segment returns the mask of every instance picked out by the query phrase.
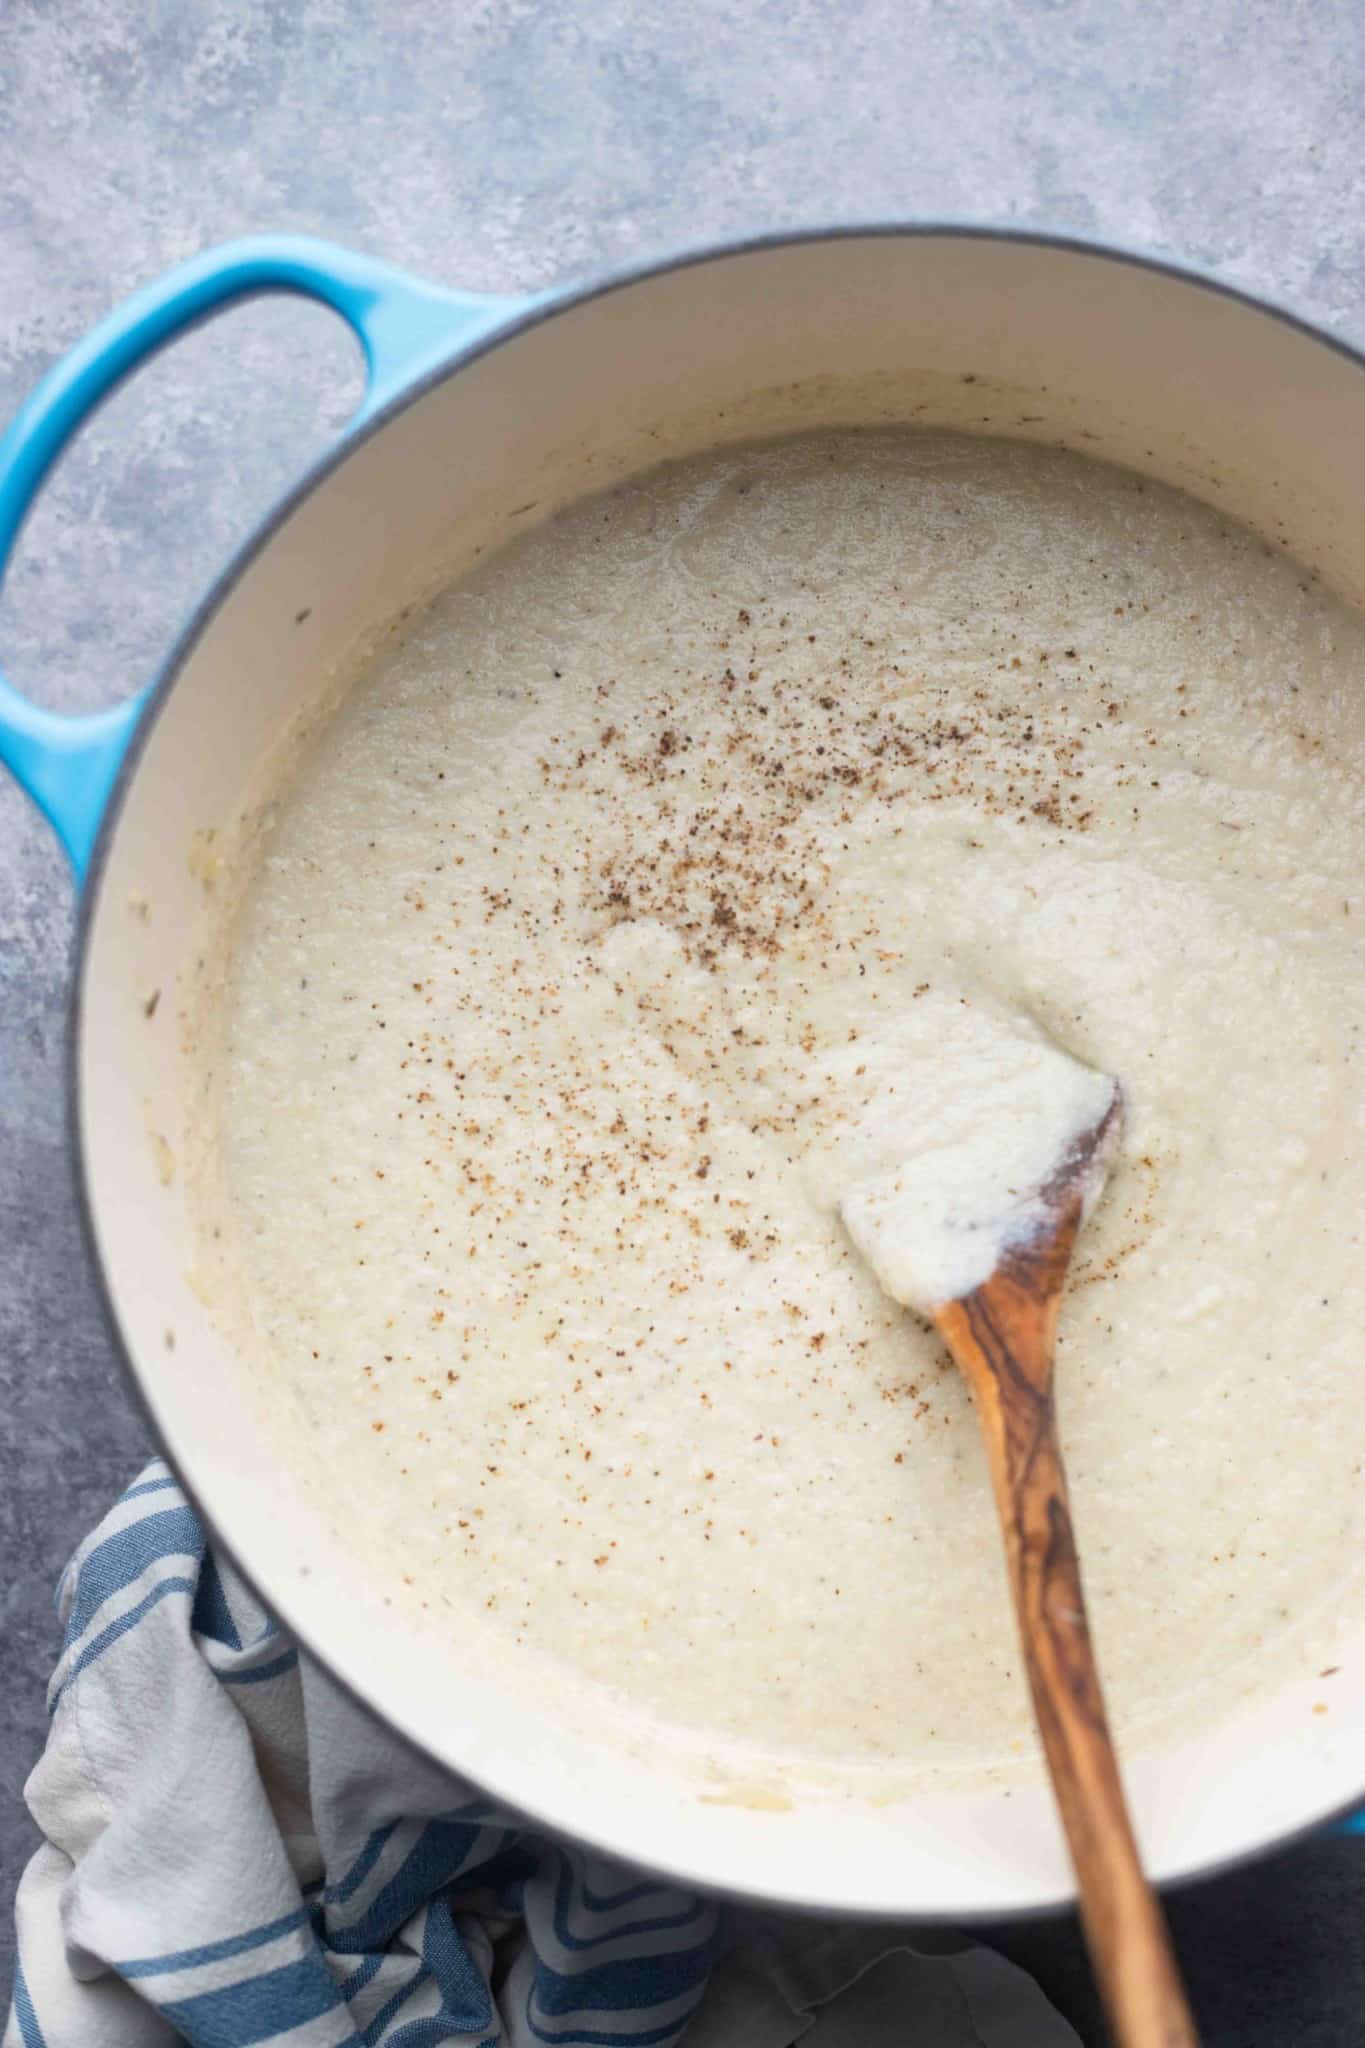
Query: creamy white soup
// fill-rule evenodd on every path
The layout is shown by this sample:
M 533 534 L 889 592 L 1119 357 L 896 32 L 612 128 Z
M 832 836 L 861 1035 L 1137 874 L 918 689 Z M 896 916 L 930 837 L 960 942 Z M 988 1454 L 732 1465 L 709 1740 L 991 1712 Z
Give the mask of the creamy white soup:
M 556 517 L 451 588 L 367 674 L 301 754 L 262 831 L 232 941 L 217 1103 L 222 1222 L 263 1375 L 290 1392 L 294 1470 L 336 1500 L 355 1568 L 389 1580 L 441 1629 L 495 1631 L 690 1736 L 818 1759 L 977 1767 L 1025 1744 L 1029 1720 L 985 1466 L 966 1393 L 927 1324 L 892 1303 L 846 1233 L 839 1201 L 910 1139 L 931 1208 L 935 1148 L 981 1147 L 999 1092 L 1058 1054 L 1074 1075 L 1120 1079 L 1125 1122 L 1104 1195 L 1085 1229 L 1060 1323 L 1058 1403 L 1096 1632 L 1116 1719 L 1129 1740 L 1230 1709 L 1294 1662 L 1304 1618 L 1346 1611 L 1361 1515 L 1362 861 L 1365 850 L 1365 628 L 1301 568 L 1184 495 L 1071 454 L 984 438 L 893 430 L 815 434 L 675 464 Z

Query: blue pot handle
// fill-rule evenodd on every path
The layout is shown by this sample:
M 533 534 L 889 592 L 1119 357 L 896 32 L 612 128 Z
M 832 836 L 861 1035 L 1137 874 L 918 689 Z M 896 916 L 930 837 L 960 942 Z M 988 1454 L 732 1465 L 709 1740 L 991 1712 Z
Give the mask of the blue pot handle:
M 307 237 L 269 236 L 235 241 L 202 253 L 129 298 L 52 369 L 21 408 L 0 443 L 0 577 L 41 481 L 74 431 L 109 392 L 154 352 L 226 304 L 267 291 L 299 293 L 329 305 L 349 323 L 363 348 L 368 376 L 364 398 L 348 432 L 473 333 L 501 324 L 518 301 L 454 292 L 418 280 L 379 262 Z M 112 709 L 67 716 L 34 706 L 0 676 L 0 758 L 47 816 L 65 845 L 78 877 L 83 876 L 118 767 L 146 701 L 147 688 Z

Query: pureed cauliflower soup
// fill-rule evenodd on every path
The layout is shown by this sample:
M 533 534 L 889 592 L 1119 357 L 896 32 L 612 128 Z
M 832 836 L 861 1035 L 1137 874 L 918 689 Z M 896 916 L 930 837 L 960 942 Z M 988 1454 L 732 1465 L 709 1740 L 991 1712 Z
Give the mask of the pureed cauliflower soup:
M 1074 1265 L 1058 1337 L 1059 1419 L 1104 1679 L 1127 1746 L 1215 1720 L 1290 1672 L 1330 1668 L 1333 1630 L 1352 1613 L 1361 1484 L 1361 859 L 1365 846 L 1365 628 L 1285 556 L 1175 490 L 1060 450 L 938 431 L 822 431 L 673 463 L 551 518 L 446 591 L 308 738 L 256 827 L 227 957 L 212 1078 L 215 1249 L 298 1482 L 335 1505 L 347 1569 L 388 1585 L 419 1627 L 522 1648 L 529 1682 L 607 1692 L 678 1746 L 837 1770 L 981 1772 L 1033 1744 L 984 1458 L 965 1389 L 928 1326 L 891 1303 L 851 1246 L 837 1204 L 865 1163 L 869 1106 L 890 1086 L 924 1157 L 980 1127 L 960 1080 L 978 1044 L 1052 1045 L 1123 1083 L 1123 1143 Z

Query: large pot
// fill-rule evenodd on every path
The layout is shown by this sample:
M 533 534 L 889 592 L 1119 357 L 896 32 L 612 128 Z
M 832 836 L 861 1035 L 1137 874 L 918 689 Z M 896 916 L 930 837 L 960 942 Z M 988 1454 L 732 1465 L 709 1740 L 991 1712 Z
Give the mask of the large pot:
M 724 248 L 524 302 L 456 295 L 320 244 L 271 238 L 209 252 L 127 304 L 48 376 L 0 445 L 0 549 L 7 549 L 48 464 L 94 403 L 149 352 L 219 305 L 261 290 L 299 291 L 331 304 L 358 332 L 369 366 L 369 392 L 349 432 L 240 551 L 188 623 L 157 682 L 112 712 L 70 719 L 37 710 L 0 682 L 0 755 L 52 819 L 83 881 L 72 1038 L 73 1127 L 89 1237 L 118 1339 L 164 1450 L 222 1542 L 271 1607 L 343 1682 L 430 1754 L 546 1824 L 690 1883 L 827 1909 L 948 1917 L 1039 1907 L 1069 1895 L 1069 1873 L 1046 1787 L 945 1790 L 901 1800 L 799 1796 L 787 1810 L 707 1799 L 605 1733 L 559 1722 L 468 1638 L 433 1650 L 338 1564 L 325 1519 L 289 1487 L 252 1401 L 222 1398 L 242 1370 L 190 1284 L 195 1255 L 185 1196 L 147 1133 L 176 1133 L 180 1090 L 177 1002 L 201 922 L 202 890 L 185 855 L 197 830 L 232 819 L 269 741 L 350 645 L 429 583 L 434 565 L 497 535 L 531 499 L 543 507 L 648 458 L 654 421 L 723 408 L 737 433 L 781 416 L 781 396 L 754 408 L 747 395 L 806 379 L 914 369 L 931 395 L 924 415 L 1078 445 L 1190 488 L 1291 549 L 1355 600 L 1365 594 L 1365 362 L 1292 318 L 1168 266 L 1037 236 L 932 228 L 840 231 Z M 1128 1778 L 1146 1855 L 1158 1879 L 1182 1877 L 1243 1856 L 1352 1804 L 1365 1784 L 1365 1637 L 1342 1656 L 1330 1718 L 1312 1715 L 1312 1686 L 1295 1683 L 1213 1736 L 1132 1760 Z

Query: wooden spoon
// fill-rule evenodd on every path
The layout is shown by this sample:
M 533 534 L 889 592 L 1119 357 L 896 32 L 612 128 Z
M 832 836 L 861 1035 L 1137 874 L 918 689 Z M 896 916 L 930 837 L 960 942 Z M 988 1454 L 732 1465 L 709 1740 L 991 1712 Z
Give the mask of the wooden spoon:
M 1029 1235 L 1006 1246 L 990 1276 L 963 1297 L 934 1306 L 931 1316 L 971 1389 L 984 1436 L 1006 1550 L 1010 1582 L 1034 1709 L 1073 1863 L 1089 1953 L 1119 2048 L 1197 2048 L 1198 2038 L 1159 1903 L 1141 1867 L 1108 1723 L 1084 1602 L 1054 1408 L 1053 1367 L 1058 1308 L 1075 1243 L 1122 1110 L 1117 1083 L 1107 1111 L 1075 1140 L 1031 1204 Z

